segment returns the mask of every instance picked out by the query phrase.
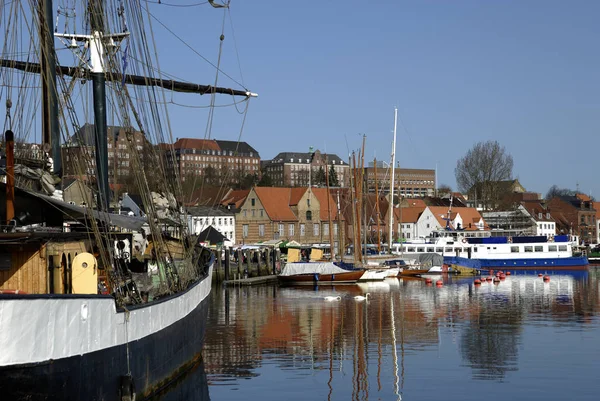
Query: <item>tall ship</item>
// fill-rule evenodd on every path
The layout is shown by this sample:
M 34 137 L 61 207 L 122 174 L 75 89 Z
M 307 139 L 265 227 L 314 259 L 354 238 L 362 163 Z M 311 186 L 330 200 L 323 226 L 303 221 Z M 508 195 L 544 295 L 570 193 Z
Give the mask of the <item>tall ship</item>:
M 160 70 L 152 38 L 149 3 L 136 1 L 88 1 L 62 2 L 71 8 L 54 7 L 51 0 L 3 2 L 1 29 L 6 34 L 0 62 L 0 96 L 5 114 L 0 166 L 0 382 L 1 397 L 13 400 L 129 400 L 145 398 L 161 390 L 186 370 L 200 364 L 215 257 L 188 232 L 179 173 L 166 165 L 162 152 L 173 142 L 165 99 L 166 90 L 209 95 L 211 99 L 222 93 L 247 101 L 256 95 L 246 90 L 199 84 L 171 79 Z M 118 204 L 117 168 L 125 172 L 138 191 L 145 214 L 123 213 Z M 78 188 L 79 202 L 65 200 L 67 180 Z M 228 6 L 212 1 L 202 12 L 221 12 Z M 114 165 L 115 152 L 127 153 L 127 164 Z M 32 138 L 40 138 L 36 147 Z

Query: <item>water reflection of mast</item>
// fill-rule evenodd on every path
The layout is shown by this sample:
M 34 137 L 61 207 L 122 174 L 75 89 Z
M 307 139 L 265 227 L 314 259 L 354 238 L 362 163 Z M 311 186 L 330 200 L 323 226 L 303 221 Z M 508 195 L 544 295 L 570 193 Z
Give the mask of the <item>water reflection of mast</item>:
M 400 401 L 402 398 L 399 392 L 399 388 L 398 381 L 399 383 L 398 370 L 396 340 L 395 317 L 394 306 L 394 299 L 395 298 L 391 297 L 391 319 L 392 333 L 393 355 L 394 373 L 395 377 L 394 388 L 394 392 L 397 396 Z M 403 347 L 403 340 L 401 346 Z M 402 337 L 402 341 L 403 339 L 403 334 Z M 404 321 L 403 324 L 404 326 Z
M 378 349 L 378 368 L 377 375 L 378 391 L 381 391 L 381 383 L 380 376 L 381 372 L 382 350 L 382 312 L 383 302 L 380 302 L 379 307 L 379 326 Z
M 333 378 L 333 362 L 334 354 L 333 356 L 334 340 L 334 322 L 332 309 L 330 309 L 330 333 L 329 356 L 329 377 L 328 384 L 329 390 L 328 397 L 328 401 L 331 401 L 332 389 L 332 385 L 331 385 Z M 331 307 L 333 308 L 333 302 Z

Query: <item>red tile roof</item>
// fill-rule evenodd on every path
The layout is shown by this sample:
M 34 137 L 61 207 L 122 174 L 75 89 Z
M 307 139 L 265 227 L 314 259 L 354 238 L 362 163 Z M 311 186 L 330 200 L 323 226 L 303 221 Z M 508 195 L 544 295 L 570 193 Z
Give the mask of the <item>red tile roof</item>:
M 416 207 L 411 207 L 395 208 L 394 211 L 395 216 L 399 223 L 416 223 L 418 219 L 425 209 L 425 207 L 418 206 Z
M 479 222 L 483 218 L 480 214 L 475 208 L 463 207 L 453 207 L 451 212 L 450 217 L 453 221 L 458 213 L 462 219 L 464 227 L 461 227 L 468 231 L 473 231 L 479 229 L 473 223 Z M 441 227 L 446 227 L 446 221 L 445 219 L 448 215 L 448 208 L 444 207 L 436 207 L 430 206 L 429 208 L 437 220 Z M 484 220 L 484 227 L 488 229 L 488 227 Z M 469 223 L 473 224 L 469 227 Z
M 306 192 L 308 188 L 302 187 L 293 187 L 295 188 L 290 188 L 291 192 L 290 197 L 290 201 L 289 206 L 293 206 L 297 205 L 302 197 Z
M 233 190 L 221 201 L 221 205 L 226 206 L 233 204 L 236 209 L 239 209 L 250 192 L 249 188 L 245 190 Z
M 323 222 L 329 219 L 327 196 L 328 198 L 328 192 L 327 188 L 312 188 L 312 191 L 318 200 L 320 204 L 320 218 Z M 331 219 L 337 219 L 337 208 L 336 203 L 333 197 L 330 193 L 329 196 L 330 198 L 329 205 L 331 208 Z
M 221 150 L 216 141 L 214 140 L 210 140 L 190 138 L 180 138 L 172 145 L 176 149 L 190 149 L 213 150 Z
M 291 188 L 267 187 L 255 187 L 254 190 L 257 195 L 267 214 L 272 221 L 293 221 L 297 220 L 297 216 L 293 212 L 290 207 L 290 202 Z

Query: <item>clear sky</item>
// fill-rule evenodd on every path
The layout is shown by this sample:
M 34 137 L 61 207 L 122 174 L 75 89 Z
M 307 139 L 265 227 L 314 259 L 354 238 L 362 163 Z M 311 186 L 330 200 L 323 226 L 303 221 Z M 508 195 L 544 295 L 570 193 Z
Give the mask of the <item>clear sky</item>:
M 274 157 L 279 151 L 307 151 L 309 145 L 347 159 L 349 151 L 360 149 L 361 133 L 367 134 L 366 157 L 390 160 L 394 105 L 399 111 L 397 158 L 402 167 L 438 169 L 438 183 L 456 188 L 454 170 L 457 161 L 477 141 L 498 140 L 514 158 L 514 176 L 529 190 L 545 194 L 551 185 L 580 190 L 600 198 L 598 159 L 600 119 L 600 1 L 503 0 L 389 1 L 327 0 L 315 1 L 231 0 L 231 19 L 226 15 L 222 70 L 261 96 L 251 102 L 242 138 L 258 150 L 263 160 Z M 206 5 L 189 8 L 150 4 L 149 10 L 208 59 L 216 63 L 223 13 Z M 161 52 L 161 67 L 168 72 L 194 82 L 211 83 L 215 78 L 214 69 L 183 46 L 173 36 L 155 24 L 159 45 L 168 49 Z M 171 107 L 175 137 L 205 137 L 206 110 Z M 217 108 L 211 137 L 237 140 L 242 118 L 234 109 Z M 186 104 L 202 104 L 190 95 L 174 95 L 174 100 Z M 240 75 L 231 27 L 232 21 L 242 70 Z M 224 76 L 219 77 L 219 85 L 240 87 Z M 172 3 L 191 4 L 197 0 L 168 1 Z M 230 103 L 231 98 L 220 98 L 219 103 Z

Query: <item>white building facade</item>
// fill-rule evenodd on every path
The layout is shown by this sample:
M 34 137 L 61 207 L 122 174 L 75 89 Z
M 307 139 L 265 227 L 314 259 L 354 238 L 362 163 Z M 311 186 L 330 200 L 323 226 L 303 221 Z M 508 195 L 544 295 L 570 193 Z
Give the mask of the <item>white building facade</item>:
M 190 207 L 187 209 L 188 213 L 188 228 L 192 235 L 198 235 L 208 227 L 211 226 L 218 231 L 228 239 L 230 243 L 224 244 L 227 246 L 231 246 L 236 243 L 235 216 L 233 212 L 219 208 L 215 208 L 203 206 L 199 206 L 197 207 Z

